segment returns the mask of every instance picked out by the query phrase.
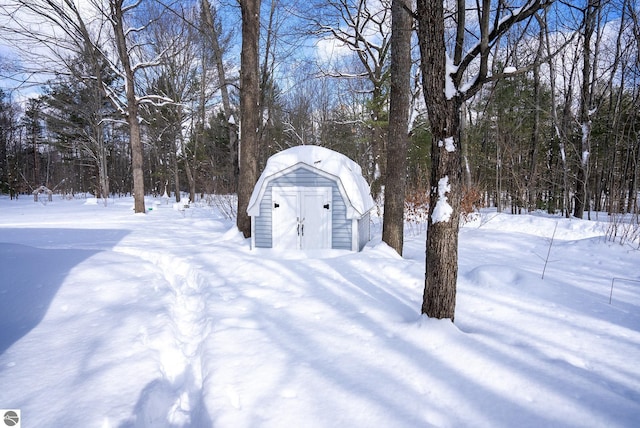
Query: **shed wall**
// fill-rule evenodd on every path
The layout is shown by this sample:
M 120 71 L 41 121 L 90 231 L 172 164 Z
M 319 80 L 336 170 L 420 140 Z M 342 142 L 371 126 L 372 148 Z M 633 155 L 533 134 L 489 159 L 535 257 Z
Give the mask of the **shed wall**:
M 370 212 L 367 212 L 358 222 L 358 228 L 359 230 L 358 235 L 359 241 L 358 246 L 358 250 L 361 251 L 370 239 Z
M 304 168 L 298 168 L 282 176 L 269 181 L 260 203 L 260 215 L 255 218 L 255 246 L 259 248 L 269 248 L 273 247 L 272 234 L 272 215 L 273 211 L 272 188 L 293 186 L 304 187 L 330 187 L 332 191 L 332 248 L 351 250 L 352 222 L 347 219 L 347 208 L 338 187 L 337 182 Z

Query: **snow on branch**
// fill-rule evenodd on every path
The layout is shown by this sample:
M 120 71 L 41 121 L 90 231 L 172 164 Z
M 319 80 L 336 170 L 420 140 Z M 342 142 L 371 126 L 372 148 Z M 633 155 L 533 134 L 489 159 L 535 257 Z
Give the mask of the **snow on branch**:
M 138 104 L 143 104 L 152 105 L 156 107 L 162 107 L 168 105 L 179 105 L 186 106 L 186 104 L 177 102 L 170 98 L 165 96 L 157 95 L 146 95 L 141 97 L 137 98 Z
M 128 6 L 122 6 L 122 11 L 123 15 L 129 11 L 134 9 L 138 7 L 142 2 L 142 0 L 138 0 L 138 1 Z
M 134 33 L 142 32 L 143 31 L 148 27 L 145 26 L 142 26 L 134 28 L 129 28 L 124 32 L 125 36 L 129 36 L 129 34 Z
M 103 85 L 104 90 L 105 94 L 112 104 L 124 118 L 127 116 L 127 110 L 126 105 L 121 100 L 119 96 L 114 90 L 114 89 L 107 85 Z
M 133 73 L 136 73 L 137 71 L 145 68 L 156 67 L 162 64 L 162 54 L 159 55 L 159 56 L 150 61 L 137 63 L 132 68 Z

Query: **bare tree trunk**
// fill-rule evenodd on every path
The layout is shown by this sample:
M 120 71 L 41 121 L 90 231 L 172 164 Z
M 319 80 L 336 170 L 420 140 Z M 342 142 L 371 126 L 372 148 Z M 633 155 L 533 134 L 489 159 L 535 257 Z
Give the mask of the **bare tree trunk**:
M 569 83 L 569 89 L 566 93 L 566 98 L 564 102 L 565 107 L 562 120 L 560 119 L 557 107 L 555 102 L 551 102 L 551 115 L 558 145 L 560 159 L 562 183 L 561 188 L 562 198 L 560 208 L 567 218 L 569 217 L 569 210 L 570 200 L 569 196 L 568 169 L 566 155 L 566 119 L 568 116 L 568 109 L 571 104 L 571 87 Z M 555 100 L 557 92 L 556 65 L 553 61 L 550 50 L 551 46 L 549 38 L 549 32 L 546 20 L 541 21 L 545 28 L 545 38 L 546 52 L 548 60 L 551 100 Z M 571 76 L 566 80 L 570 82 L 573 74 L 573 68 L 571 68 Z
M 181 199 L 180 178 L 178 162 L 177 156 L 175 153 L 175 146 L 174 149 L 174 153 L 172 153 L 172 163 L 174 179 L 174 183 L 175 199 L 178 204 Z
M 278 39 L 276 25 L 276 8 L 279 2 L 276 0 L 270 2 L 268 17 L 266 21 L 265 35 L 263 45 L 263 54 L 261 66 L 259 72 L 259 97 L 260 115 L 261 119 L 258 131 L 258 143 L 257 162 L 259 166 L 265 163 L 269 154 L 266 150 L 270 143 L 267 136 L 269 127 L 273 125 L 273 112 L 276 100 L 275 88 L 273 84 L 276 57 L 276 44 Z
M 247 212 L 249 200 L 258 176 L 257 158 L 258 154 L 258 135 L 260 124 L 260 109 L 259 66 L 260 0 L 240 0 L 242 19 L 242 41 L 240 87 L 240 102 L 241 126 L 239 170 L 237 224 L 238 229 L 248 238 L 251 234 L 251 220 Z
M 135 81 L 134 74 L 129 55 L 124 28 L 124 0 L 110 0 L 111 21 L 116 39 L 116 45 L 119 58 L 122 64 L 125 80 L 125 85 L 127 104 L 127 120 L 129 125 L 130 135 L 130 142 L 132 157 L 133 191 L 134 195 L 134 213 L 145 213 L 144 190 L 143 159 L 143 151 L 140 128 L 138 113 L 138 103 L 135 92 Z
M 218 77 L 222 102 L 225 118 L 229 124 L 228 130 L 229 142 L 229 159 L 231 164 L 232 172 L 230 177 L 233 181 L 232 188 L 236 189 L 238 177 L 236 173 L 238 161 L 238 148 L 235 121 L 232 117 L 232 112 L 231 103 L 226 78 L 223 59 L 223 52 L 220 46 L 219 39 L 219 35 L 216 27 L 209 0 L 202 0 L 201 6 L 205 24 L 209 34 L 209 39 L 213 53 L 215 65 Z
M 584 211 L 588 203 L 588 190 L 587 186 L 589 177 L 589 162 L 591 147 L 591 123 L 592 83 L 592 75 L 595 65 L 591 63 L 591 57 L 592 53 L 591 42 L 596 23 L 596 18 L 600 4 L 600 0 L 589 0 L 585 12 L 585 24 L 583 48 L 583 63 L 580 108 L 580 116 L 581 136 L 576 188 L 574 211 L 573 216 L 579 218 L 583 218 Z
M 97 159 L 99 174 L 99 178 L 101 189 L 101 194 L 105 207 L 107 204 L 110 191 L 109 186 L 108 168 L 107 161 L 107 154 L 106 149 L 102 135 L 96 132 L 97 141 L 98 161 Z M 102 133 L 102 126 L 98 126 L 98 132 Z
M 463 102 L 475 94 L 485 83 L 498 80 L 504 76 L 491 74 L 489 67 L 492 46 L 496 45 L 498 39 L 517 23 L 530 19 L 540 9 L 548 6 L 549 2 L 541 0 L 529 0 L 516 13 L 506 10 L 502 12 L 502 17 L 493 15 L 494 11 L 491 0 L 476 2 L 478 21 L 471 27 L 464 25 L 468 2 L 457 0 L 454 18 L 457 25 L 453 58 L 447 55 L 444 6 L 442 0 L 418 0 L 416 14 L 418 25 L 418 41 L 420 50 L 423 90 L 432 135 L 431 154 L 431 174 L 425 282 L 422 309 L 422 313 L 435 318 L 448 318 L 454 321 L 457 277 L 459 217 L 462 194 L 461 151 L 461 110 Z M 463 54 L 465 33 L 475 31 L 474 38 L 478 41 L 473 48 Z M 461 84 L 469 65 L 477 63 L 476 77 L 467 85 Z
M 427 240 L 425 284 L 422 308 L 422 313 L 434 318 L 450 318 L 453 322 L 455 313 L 458 253 L 459 212 L 461 188 L 460 151 L 460 113 L 461 103 L 457 97 L 448 98 L 445 93 L 445 78 L 447 80 L 444 17 L 443 2 L 439 0 L 418 0 L 417 11 L 419 42 L 423 69 L 422 78 L 425 100 L 427 106 L 432 135 L 431 150 L 431 184 Z
M 412 17 L 404 0 L 392 0 L 391 72 L 391 80 L 389 122 L 384 212 L 382 239 L 402 256 L 403 250 L 404 212 L 406 177 L 409 109 L 411 100 L 411 49 Z
M 534 111 L 534 116 L 531 139 L 531 146 L 529 154 L 528 183 L 527 182 L 528 192 L 528 212 L 536 210 L 537 200 L 537 169 L 538 161 L 537 161 L 540 143 L 540 127 L 541 119 L 540 111 L 542 107 L 540 104 L 541 100 L 540 64 L 536 64 L 533 69 L 534 85 L 534 100 L 535 104 Z M 536 62 L 540 61 L 543 55 L 544 42 L 544 34 L 545 26 L 541 24 L 539 34 L 539 44 L 536 56 Z
M 190 165 L 187 159 L 185 159 L 185 171 L 189 185 L 190 197 L 189 202 L 195 202 L 195 179 Z
M 467 104 L 463 103 L 462 107 L 461 124 L 461 139 L 460 143 L 461 147 L 462 167 L 463 171 L 463 188 L 468 189 L 472 188 L 472 183 L 471 168 L 469 158 L 469 152 L 468 148 L 469 144 L 469 138 L 465 138 L 466 131 L 468 119 L 469 119 L 468 114 Z
M 640 163 L 640 141 L 636 141 L 635 156 L 629 158 L 630 165 L 627 201 L 626 213 L 639 214 L 638 207 L 639 209 L 638 200 L 638 167 Z

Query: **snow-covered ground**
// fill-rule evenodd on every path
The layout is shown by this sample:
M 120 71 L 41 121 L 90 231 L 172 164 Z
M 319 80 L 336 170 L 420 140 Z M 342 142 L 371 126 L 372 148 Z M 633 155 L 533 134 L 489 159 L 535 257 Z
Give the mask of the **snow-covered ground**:
M 56 197 L 45 205 L 25 196 L 16 202 L 0 196 L 0 408 L 21 410 L 23 427 L 462 427 L 631 427 L 640 424 L 640 282 L 640 260 L 640 251 L 602 239 L 607 224 L 530 215 L 517 216 L 489 213 L 462 228 L 456 323 L 420 317 L 424 272 L 424 236 L 407 236 L 404 260 L 381 242 L 378 231 L 364 252 L 326 251 L 301 253 L 251 249 L 232 224 L 210 207 L 196 206 L 180 211 L 159 200 L 148 199 L 149 214 L 133 215 L 131 199 L 117 199 L 106 206 Z M 549 248 L 549 262 L 541 279 Z

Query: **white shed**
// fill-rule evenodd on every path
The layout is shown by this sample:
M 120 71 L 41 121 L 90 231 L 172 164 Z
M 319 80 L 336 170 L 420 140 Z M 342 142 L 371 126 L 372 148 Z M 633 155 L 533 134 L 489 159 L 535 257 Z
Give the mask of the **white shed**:
M 370 239 L 370 212 L 374 206 L 369 187 L 358 164 L 342 154 L 323 147 L 309 145 L 292 147 L 270 157 L 252 193 L 247 210 L 251 220 L 252 235 L 251 242 L 253 248 L 311 249 L 345 249 L 359 252 Z

